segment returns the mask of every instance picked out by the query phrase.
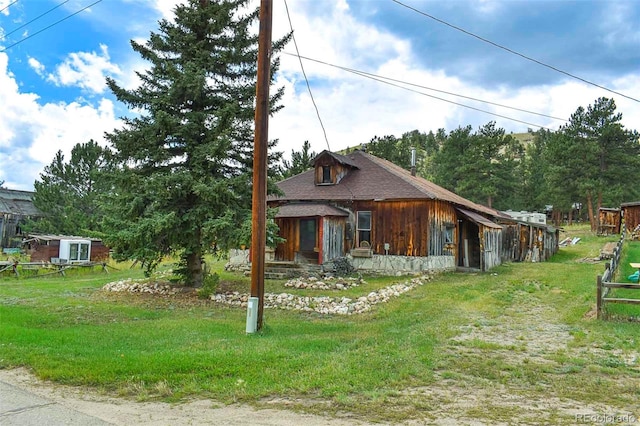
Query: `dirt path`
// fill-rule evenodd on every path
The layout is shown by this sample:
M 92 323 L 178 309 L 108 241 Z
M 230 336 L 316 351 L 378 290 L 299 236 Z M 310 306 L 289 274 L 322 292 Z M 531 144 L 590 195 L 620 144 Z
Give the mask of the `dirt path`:
M 224 406 L 210 400 L 199 400 L 178 404 L 170 404 L 158 402 L 139 402 L 101 395 L 92 390 L 54 384 L 42 381 L 36 378 L 25 369 L 0 370 L 0 380 L 73 410 L 96 417 L 104 421 L 115 425 L 160 426 L 215 425 L 257 425 L 266 426 L 285 425 L 307 425 L 311 426 L 334 425 L 342 426 L 351 425 L 366 425 L 366 423 L 355 421 L 325 418 L 320 416 L 301 414 L 290 411 L 275 409 L 264 409 L 258 410 L 245 405 Z

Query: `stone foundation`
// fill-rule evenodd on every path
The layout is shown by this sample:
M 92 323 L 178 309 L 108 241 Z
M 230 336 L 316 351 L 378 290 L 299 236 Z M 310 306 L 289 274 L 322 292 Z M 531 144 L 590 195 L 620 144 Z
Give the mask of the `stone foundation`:
M 440 271 L 455 270 L 455 256 L 438 256 L 418 257 L 390 255 L 374 255 L 369 258 L 364 258 L 347 256 L 349 260 L 356 270 L 361 271 L 381 273 L 392 275 L 414 274 L 425 271 Z

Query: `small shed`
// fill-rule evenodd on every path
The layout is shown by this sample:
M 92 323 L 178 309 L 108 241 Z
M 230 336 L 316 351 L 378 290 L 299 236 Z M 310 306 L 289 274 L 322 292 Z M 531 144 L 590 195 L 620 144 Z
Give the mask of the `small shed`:
M 599 210 L 598 223 L 598 227 L 597 231 L 598 235 L 620 234 L 621 224 L 621 210 L 616 208 L 608 208 L 601 207 Z
M 0 247 L 19 247 L 22 234 L 21 226 L 25 219 L 44 216 L 34 205 L 32 200 L 34 192 L 5 189 L 0 187 Z
M 630 202 L 621 204 L 622 215 L 624 218 L 626 229 L 629 232 L 633 231 L 640 223 L 640 200 L 635 202 Z
M 30 257 L 32 262 L 73 263 L 77 263 L 106 260 L 109 256 L 109 250 L 100 239 L 84 237 L 72 236 L 31 234 L 23 242 Z

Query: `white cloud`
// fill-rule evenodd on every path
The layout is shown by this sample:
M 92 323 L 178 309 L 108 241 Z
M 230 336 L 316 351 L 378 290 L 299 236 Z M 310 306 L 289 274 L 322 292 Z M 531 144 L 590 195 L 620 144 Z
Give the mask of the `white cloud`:
M 175 8 L 178 4 L 182 4 L 185 3 L 185 0 L 154 0 L 153 6 L 160 14 L 162 18 L 169 20 L 173 20 L 173 12 Z
M 13 189 L 32 189 L 32 184 L 44 167 L 50 163 L 58 150 L 62 150 L 68 159 L 72 147 L 78 143 L 83 143 L 93 139 L 105 146 L 104 132 L 121 126 L 121 122 L 115 117 L 113 103 L 107 99 L 99 100 L 97 106 L 76 102 L 42 103 L 37 95 L 32 93 L 21 93 L 15 78 L 7 69 L 8 56 L 0 52 L 0 105 L 10 105 L 10 108 L 5 108 L 0 116 L 0 180 L 5 180 L 7 186 Z
M 99 94 L 103 93 L 107 88 L 105 80 L 105 76 L 110 75 L 120 75 L 121 71 L 118 65 L 111 63 L 107 46 L 100 43 L 100 53 L 92 52 L 82 52 L 70 53 L 65 61 L 61 64 L 57 66 L 55 74 L 49 74 L 48 80 L 60 86 L 76 86 L 94 93 Z
M 28 63 L 31 67 L 38 75 L 43 76 L 45 70 L 45 66 L 37 60 L 35 58 L 29 57 L 28 62 Z
M 2 10 L 2 12 L 0 12 L 6 16 L 8 16 L 10 12 L 9 7 L 13 1 L 14 0 L 0 0 L 0 10 Z
M 342 0 L 326 1 L 321 9 L 315 9 L 313 14 L 301 10 L 305 3 L 290 3 L 291 18 L 301 55 L 316 58 L 327 62 L 397 79 L 566 119 L 580 106 L 586 107 L 602 96 L 615 97 L 619 111 L 623 113 L 623 124 L 628 128 L 638 128 L 640 109 L 637 103 L 572 80 L 558 84 L 510 89 L 504 87 L 471 85 L 440 70 L 419 68 L 409 41 L 357 20 Z M 354 75 L 325 65 L 303 61 L 332 151 L 370 141 L 373 136 L 396 135 L 415 129 L 426 132 L 443 128 L 448 132 L 460 126 L 471 125 L 474 129 L 494 120 L 508 132 L 524 132 L 537 125 L 556 129 L 564 122 L 413 87 L 415 90 L 529 123 L 521 123 L 459 106 Z M 327 148 L 322 129 L 307 90 L 297 57 L 283 55 L 276 86 L 285 86 L 284 109 L 274 116 L 270 124 L 270 137 L 279 139 L 278 149 L 288 156 L 292 149 L 299 150 L 303 140 L 309 140 L 314 151 L 318 152 Z M 627 94 L 640 93 L 640 78 L 637 73 L 610 83 L 614 89 Z M 274 7 L 274 27 L 289 31 L 289 25 L 284 7 Z M 477 4 L 486 14 L 498 12 L 487 2 Z M 284 51 L 295 53 L 292 42 Z

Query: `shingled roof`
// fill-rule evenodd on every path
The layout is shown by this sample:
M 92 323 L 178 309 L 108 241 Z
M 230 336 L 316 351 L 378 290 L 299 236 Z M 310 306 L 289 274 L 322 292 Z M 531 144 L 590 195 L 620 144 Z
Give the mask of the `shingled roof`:
M 40 210 L 35 207 L 32 200 L 34 193 L 27 191 L 12 190 L 0 188 L 0 214 L 10 214 L 20 216 L 42 216 L 43 214 Z
M 497 217 L 504 217 L 501 213 L 491 208 L 470 201 L 423 178 L 416 176 L 412 176 L 410 172 L 390 162 L 359 150 L 344 156 L 331 153 L 333 157 L 339 160 L 344 157 L 354 169 L 336 185 L 315 185 L 315 170 L 310 170 L 284 180 L 277 184 L 285 195 L 269 197 L 269 201 L 318 201 L 322 200 L 333 201 L 364 200 L 398 200 L 427 199 L 447 201 L 466 209 Z M 327 154 L 324 152 L 319 155 Z

